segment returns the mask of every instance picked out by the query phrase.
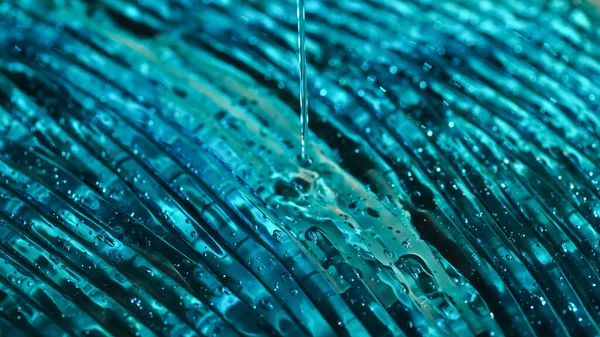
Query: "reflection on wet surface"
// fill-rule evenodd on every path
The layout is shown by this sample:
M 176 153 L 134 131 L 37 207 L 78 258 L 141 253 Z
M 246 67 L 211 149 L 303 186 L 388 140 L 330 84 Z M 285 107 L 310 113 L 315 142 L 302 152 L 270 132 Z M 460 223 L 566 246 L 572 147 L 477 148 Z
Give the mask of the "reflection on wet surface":
M 306 1 L 306 19 L 311 165 L 300 167 L 297 156 L 300 151 L 297 14 L 295 1 L 61 1 L 13 0 L 0 4 L 0 280 L 0 331 L 8 336 L 344 336 L 599 336 L 600 196 L 597 178 L 600 152 L 598 12 L 589 5 L 563 1 Z

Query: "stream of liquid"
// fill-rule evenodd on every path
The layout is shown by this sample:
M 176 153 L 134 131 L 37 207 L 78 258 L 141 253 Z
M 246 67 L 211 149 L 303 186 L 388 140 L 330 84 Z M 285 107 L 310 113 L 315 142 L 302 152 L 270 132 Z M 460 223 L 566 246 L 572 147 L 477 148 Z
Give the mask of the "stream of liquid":
M 140 1 L 114 0 L 6 0 L 0 2 L 0 337 L 136 336 L 413 337 L 600 337 L 600 29 L 599 11 L 583 1 L 507 0 L 401 0 L 379 1 L 316 0 Z M 309 16 L 310 58 L 306 63 L 304 41 L 304 9 Z M 308 141 L 307 95 L 311 98 L 310 145 Z M 298 127 L 298 100 L 301 107 L 302 132 Z M 301 85 L 298 91 L 298 52 Z M 311 157 L 310 170 L 302 165 Z
M 300 99 L 300 112 L 301 134 L 301 161 L 302 165 L 307 165 L 310 161 L 307 151 L 309 115 L 308 106 L 308 89 L 307 91 L 308 84 L 306 76 L 306 56 L 305 33 L 305 15 L 304 0 L 297 0 L 298 35 L 298 48 L 300 87 L 300 91 L 299 95 Z

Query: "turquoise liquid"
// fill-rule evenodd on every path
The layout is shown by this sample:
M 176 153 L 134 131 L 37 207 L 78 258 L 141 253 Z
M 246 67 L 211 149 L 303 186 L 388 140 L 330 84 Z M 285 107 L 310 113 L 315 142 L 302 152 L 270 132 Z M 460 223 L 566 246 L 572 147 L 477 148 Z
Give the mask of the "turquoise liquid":
M 304 164 L 308 164 L 310 160 L 307 153 L 308 131 L 309 116 L 308 109 L 308 90 L 307 88 L 308 84 L 306 76 L 306 56 L 305 33 L 305 17 L 304 0 L 297 0 L 298 22 L 298 38 L 299 60 L 300 90 L 300 112 L 301 134 L 301 162 Z
M 17 0 L 0 3 L 0 329 L 0 336 L 542 336 L 598 336 L 600 323 L 598 189 L 600 155 L 598 9 L 587 3 L 551 1 L 304 1 L 308 47 L 301 93 L 298 89 L 298 14 L 295 1 L 48 1 Z M 303 155 L 313 161 L 306 167 L 297 157 L 309 122 L 297 127 L 310 94 L 311 136 Z

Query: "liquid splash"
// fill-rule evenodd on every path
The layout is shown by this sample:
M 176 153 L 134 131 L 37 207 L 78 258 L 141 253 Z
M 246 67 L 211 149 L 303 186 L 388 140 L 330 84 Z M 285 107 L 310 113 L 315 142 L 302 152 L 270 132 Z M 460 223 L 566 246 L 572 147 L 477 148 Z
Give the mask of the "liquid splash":
M 599 87 L 598 12 L 587 4 L 509 1 L 307 1 L 309 49 L 306 75 L 311 77 L 311 115 L 310 170 L 296 161 L 300 136 L 297 125 L 297 21 L 293 2 L 257 1 L 190 2 L 185 0 L 124 2 L 111 0 L 57 2 L 19 1 L 0 3 L 0 311 L 0 332 L 13 336 L 597 336 L 600 312 L 598 204 Z

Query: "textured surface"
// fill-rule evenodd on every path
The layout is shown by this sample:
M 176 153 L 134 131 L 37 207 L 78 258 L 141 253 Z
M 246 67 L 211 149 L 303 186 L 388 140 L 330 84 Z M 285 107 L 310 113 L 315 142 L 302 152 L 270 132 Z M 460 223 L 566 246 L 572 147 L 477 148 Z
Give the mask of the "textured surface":
M 573 1 L 306 1 L 312 166 L 298 166 L 299 140 L 295 2 L 159 0 L 40 1 L 13 0 L 0 3 L 0 336 L 334 336 L 600 336 L 599 244 L 600 82 L 599 13 L 590 5 Z

